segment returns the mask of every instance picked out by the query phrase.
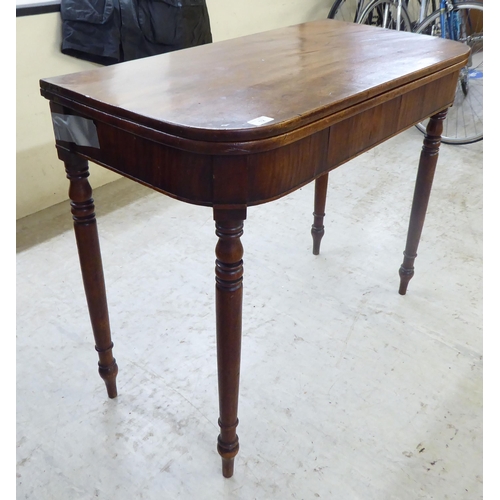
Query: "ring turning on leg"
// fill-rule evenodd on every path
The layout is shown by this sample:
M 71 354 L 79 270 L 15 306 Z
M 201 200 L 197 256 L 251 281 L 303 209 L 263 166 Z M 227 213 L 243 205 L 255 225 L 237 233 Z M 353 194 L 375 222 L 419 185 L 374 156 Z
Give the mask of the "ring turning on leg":
M 319 256 L 321 240 L 325 232 L 323 223 L 325 214 L 326 199 L 328 183 L 328 173 L 326 173 L 316 179 L 315 184 L 314 207 L 314 213 L 313 211 L 314 221 L 311 230 L 313 241 L 313 254 Z

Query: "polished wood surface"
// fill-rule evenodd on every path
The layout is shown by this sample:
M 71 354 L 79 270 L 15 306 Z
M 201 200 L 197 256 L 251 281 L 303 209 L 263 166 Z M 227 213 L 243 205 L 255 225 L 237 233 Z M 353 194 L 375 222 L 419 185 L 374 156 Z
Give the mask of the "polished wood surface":
M 83 278 L 99 359 L 99 372 L 105 380 L 109 397 L 115 397 L 117 366 L 113 356 L 99 246 L 87 166 L 87 159 L 161 192 L 186 202 L 212 207 L 217 239 L 215 250 L 216 314 L 220 432 L 217 442 L 224 477 L 232 477 L 239 441 L 237 429 L 242 325 L 243 256 L 242 235 L 248 207 L 275 200 L 312 181 L 316 182 L 312 230 L 314 255 L 320 253 L 329 171 L 431 115 L 420 160 L 404 260 L 400 270 L 400 294 L 406 294 L 424 221 L 440 144 L 441 125 L 447 109 L 453 102 L 459 70 L 467 62 L 468 50 L 463 44 L 430 37 L 329 20 L 322 20 L 80 73 L 41 80 L 41 94 L 49 100 L 53 116 L 78 118 L 67 122 L 69 128 L 80 119 L 96 132 L 90 141 L 78 139 L 85 130 L 73 135 L 56 133 L 56 148 L 70 179 L 70 196 Z
M 437 38 L 421 37 L 411 33 L 396 33 L 386 30 L 375 31 L 366 26 L 341 23 L 327 19 L 211 44 L 73 75 L 48 79 L 41 85 L 44 90 L 110 114 L 173 136 L 211 142 L 227 142 L 246 141 L 278 136 L 301 128 L 311 123 L 428 76 L 436 77 L 442 69 L 449 73 L 454 64 L 462 65 L 467 50 L 463 45 Z M 273 122 L 257 127 L 247 122 L 262 116 L 273 118 Z
M 185 50 L 77 74 L 41 80 L 42 95 L 53 101 L 97 122 L 100 148 L 89 152 L 82 147 L 76 149 L 98 163 L 183 201 L 211 206 L 230 202 L 243 207 L 267 202 L 286 194 L 428 116 L 453 103 L 455 88 L 451 75 L 464 65 L 468 50 L 461 44 L 440 39 L 325 20 Z M 242 185 L 238 193 L 217 185 L 217 180 L 231 174 Z M 272 122 L 259 126 L 250 125 L 248 121 L 262 116 L 273 118 Z M 338 146 L 341 137 L 349 137 L 348 148 Z

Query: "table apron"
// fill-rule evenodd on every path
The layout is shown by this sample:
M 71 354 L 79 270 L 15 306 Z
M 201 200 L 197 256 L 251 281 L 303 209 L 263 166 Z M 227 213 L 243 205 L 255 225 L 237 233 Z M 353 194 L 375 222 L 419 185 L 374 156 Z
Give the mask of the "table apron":
M 277 146 L 270 150 L 236 155 L 192 152 L 146 138 L 107 122 L 83 114 L 79 105 L 72 106 L 70 101 L 62 106 L 56 102 L 51 103 L 52 112 L 68 112 L 93 119 L 97 129 L 99 148 L 87 147 L 56 140 L 61 160 L 68 152 L 75 153 L 122 175 L 182 201 L 205 206 L 244 207 L 264 203 L 281 197 L 305 185 L 318 177 L 379 144 L 428 117 L 448 107 L 453 103 L 458 75 L 458 69 L 437 79 L 433 79 L 419 86 L 410 85 L 405 93 L 394 92 L 392 96 L 371 107 L 359 105 L 356 113 L 348 112 L 340 113 L 330 125 L 320 130 L 310 127 L 311 133 L 293 142 L 282 145 L 276 140 Z

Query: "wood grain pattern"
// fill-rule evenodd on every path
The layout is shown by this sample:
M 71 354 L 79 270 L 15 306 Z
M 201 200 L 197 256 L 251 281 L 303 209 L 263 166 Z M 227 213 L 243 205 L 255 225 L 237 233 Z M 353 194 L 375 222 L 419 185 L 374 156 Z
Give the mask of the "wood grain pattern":
M 439 74 L 437 79 L 406 85 L 386 95 L 378 97 L 322 120 L 323 124 L 308 125 L 295 134 L 301 138 L 291 142 L 290 133 L 281 138 L 262 140 L 264 151 L 246 145 L 247 152 L 239 142 L 239 154 L 235 155 L 233 150 L 228 154 L 216 149 L 216 154 L 203 154 L 199 152 L 200 143 L 190 141 L 194 150 L 167 146 L 156 140 L 129 133 L 119 126 L 105 122 L 95 121 L 100 145 L 99 149 L 67 144 L 58 141 L 58 147 L 76 152 L 99 164 L 180 200 L 206 206 L 216 206 L 229 203 L 235 206 L 251 206 L 268 202 L 287 194 L 413 125 L 422 119 L 447 107 L 453 102 L 457 72 L 445 75 Z M 65 106 L 57 105 L 58 100 L 52 102 L 53 109 L 66 109 L 66 113 L 76 112 Z M 91 114 L 78 114 L 91 118 Z
M 211 142 L 239 142 L 273 137 L 292 131 L 406 84 L 447 69 L 456 64 L 463 65 L 467 50 L 464 45 L 437 38 L 387 30 L 376 30 L 368 26 L 345 23 L 327 19 L 192 48 L 81 73 L 41 80 L 41 88 L 45 95 L 60 96 L 116 117 L 178 137 Z M 261 116 L 273 117 L 273 122 L 260 127 L 252 126 L 247 122 Z

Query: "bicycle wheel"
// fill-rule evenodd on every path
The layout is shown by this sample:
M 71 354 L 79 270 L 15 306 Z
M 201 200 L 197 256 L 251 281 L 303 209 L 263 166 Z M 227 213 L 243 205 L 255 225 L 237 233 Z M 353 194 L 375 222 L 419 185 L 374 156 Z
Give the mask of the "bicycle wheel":
M 375 0 L 370 2 L 361 13 L 357 22 L 361 24 L 365 24 L 384 28 L 402 31 L 411 31 L 411 23 L 404 2 L 400 2 L 397 0 Z
M 483 140 L 483 5 L 475 2 L 456 3 L 450 13 L 455 23 L 459 41 L 468 45 L 471 49 L 468 64 L 461 70 L 453 105 L 448 111 L 447 118 L 444 123 L 442 142 L 450 144 L 467 144 Z M 415 33 L 441 37 L 442 31 L 440 12 L 436 11 L 428 17 L 416 28 Z M 427 121 L 417 124 L 418 129 L 424 133 Z M 449 30 L 445 29 L 446 38 L 450 37 Z
M 439 8 L 439 0 L 420 0 L 416 1 L 412 0 L 405 0 L 405 3 L 409 17 L 412 22 L 413 28 L 416 28 L 419 23 L 420 23 L 435 11 Z
M 364 3 L 366 3 L 366 0 L 335 0 L 329 13 L 327 17 L 333 19 L 350 22 L 355 22 L 358 14 Z

